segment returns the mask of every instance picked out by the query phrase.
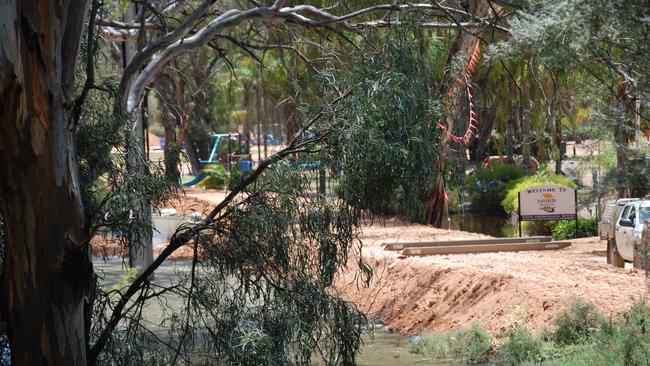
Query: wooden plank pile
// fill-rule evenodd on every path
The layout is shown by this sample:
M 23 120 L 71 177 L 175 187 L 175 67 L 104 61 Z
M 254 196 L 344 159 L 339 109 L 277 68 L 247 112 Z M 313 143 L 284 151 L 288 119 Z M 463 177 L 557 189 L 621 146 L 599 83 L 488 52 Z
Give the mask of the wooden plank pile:
M 402 254 L 408 256 L 451 254 L 482 253 L 495 252 L 508 252 L 538 250 L 555 250 L 565 248 L 571 245 L 571 241 L 552 241 L 552 237 L 540 236 L 535 237 L 478 239 L 462 240 L 438 241 L 414 242 L 404 242 L 398 241 L 391 243 L 385 244 L 384 249 L 387 250 L 397 251 L 402 250 Z

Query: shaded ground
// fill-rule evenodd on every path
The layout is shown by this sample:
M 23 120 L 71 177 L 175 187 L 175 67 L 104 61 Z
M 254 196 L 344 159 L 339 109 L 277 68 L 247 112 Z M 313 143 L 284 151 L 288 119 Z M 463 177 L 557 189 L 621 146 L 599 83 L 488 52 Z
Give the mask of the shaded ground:
M 404 334 L 420 334 L 424 331 L 442 331 L 451 330 L 477 323 L 496 334 L 524 323 L 536 332 L 549 325 L 563 308 L 578 298 L 595 303 L 607 316 L 614 317 L 631 306 L 634 300 L 646 294 L 645 273 L 631 268 L 621 269 L 607 265 L 604 254 L 606 243 L 597 238 L 576 239 L 572 246 L 563 250 L 430 256 L 404 258 L 397 252 L 384 251 L 381 247 L 382 243 L 399 239 L 413 241 L 454 239 L 466 237 L 482 237 L 476 234 L 438 229 L 420 225 L 404 225 L 396 220 L 388 220 L 385 227 L 378 225 L 363 228 L 364 258 L 376 273 L 369 289 L 357 285 L 351 272 L 344 273 L 337 282 L 342 296 L 356 303 L 368 314 L 382 320 L 388 328 Z

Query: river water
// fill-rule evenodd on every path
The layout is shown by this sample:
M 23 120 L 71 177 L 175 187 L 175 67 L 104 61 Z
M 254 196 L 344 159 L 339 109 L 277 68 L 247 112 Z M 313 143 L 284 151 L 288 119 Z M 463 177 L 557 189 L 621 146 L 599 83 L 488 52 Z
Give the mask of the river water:
M 513 237 L 518 235 L 518 227 L 511 225 L 509 217 L 483 214 L 467 214 L 463 215 L 459 214 L 455 214 L 450 216 L 452 230 L 458 230 L 483 234 L 495 237 Z
M 375 326 L 372 332 L 368 332 L 363 336 L 364 344 L 358 355 L 358 365 L 365 366 L 422 365 L 433 365 L 457 366 L 468 365 L 465 363 L 451 362 L 445 361 L 441 362 L 432 360 L 409 352 L 410 337 L 386 331 L 383 326 Z M 94 257 L 93 263 L 100 278 L 100 286 L 111 287 L 127 271 L 121 258 L 112 257 L 103 259 Z M 189 261 L 170 261 L 162 265 L 156 273 L 154 283 L 163 284 L 177 283 L 179 272 L 187 272 Z M 144 313 L 146 319 L 149 324 L 158 324 L 163 318 L 159 304 L 155 301 L 145 306 Z M 172 296 L 165 300 L 180 307 L 184 305 L 179 298 Z M 160 331 L 160 336 L 165 336 L 163 331 L 153 326 L 154 332 Z M 320 365 L 316 360 L 315 364 Z
M 366 335 L 364 339 L 364 345 L 357 357 L 357 364 L 361 366 L 393 366 L 402 365 L 406 366 L 415 365 L 465 366 L 470 364 L 460 361 L 445 361 L 433 360 L 420 355 L 417 355 L 409 352 L 410 341 L 409 337 L 386 331 L 383 327 L 378 327 L 374 329 L 372 336 Z

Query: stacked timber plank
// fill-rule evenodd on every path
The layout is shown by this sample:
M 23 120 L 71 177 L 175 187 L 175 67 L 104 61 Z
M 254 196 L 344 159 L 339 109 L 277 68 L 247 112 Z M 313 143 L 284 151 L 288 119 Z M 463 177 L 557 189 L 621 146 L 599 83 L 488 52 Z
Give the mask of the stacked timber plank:
M 496 252 L 526 251 L 533 250 L 555 250 L 567 247 L 571 245 L 571 241 L 552 241 L 551 237 L 538 236 L 536 237 L 514 238 L 500 238 L 461 240 L 417 242 L 400 242 L 389 243 L 384 246 L 384 250 L 402 250 L 402 254 L 408 256 L 426 255 L 479 253 Z

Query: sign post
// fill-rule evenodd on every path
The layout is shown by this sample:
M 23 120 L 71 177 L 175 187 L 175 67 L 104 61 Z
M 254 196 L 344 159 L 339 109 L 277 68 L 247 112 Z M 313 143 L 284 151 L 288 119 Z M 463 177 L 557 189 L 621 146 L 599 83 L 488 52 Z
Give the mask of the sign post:
M 576 236 L 578 230 L 577 207 L 577 191 L 569 187 L 561 185 L 541 185 L 527 188 L 519 192 L 519 234 L 521 237 L 521 221 L 538 221 L 561 220 L 575 220 L 576 226 Z
M 521 221 L 522 223 L 521 214 L 521 192 L 519 192 L 518 195 L 519 206 L 518 209 L 518 227 L 519 237 L 522 237 L 522 230 Z
M 577 190 L 574 190 L 574 197 L 575 215 L 575 237 L 578 238 L 578 224 L 577 205 Z

